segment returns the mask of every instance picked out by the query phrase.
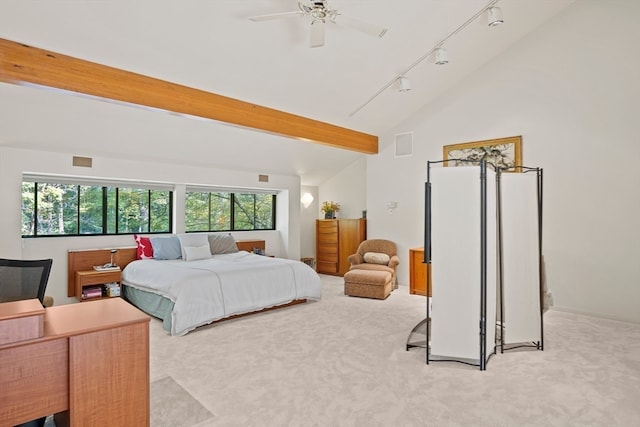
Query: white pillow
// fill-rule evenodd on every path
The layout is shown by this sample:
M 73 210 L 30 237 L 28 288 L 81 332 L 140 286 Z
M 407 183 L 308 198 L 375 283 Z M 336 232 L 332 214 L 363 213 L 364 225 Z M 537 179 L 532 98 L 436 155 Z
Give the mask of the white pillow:
M 184 256 L 185 261 L 192 261 L 206 259 L 211 258 L 210 248 L 208 243 L 201 246 L 189 246 L 183 247 L 185 254 L 185 258 Z
M 390 258 L 388 254 L 382 253 L 372 252 L 368 252 L 364 254 L 364 258 L 365 262 L 369 263 L 385 265 L 388 265 Z
M 178 235 L 180 241 L 182 257 L 185 261 L 186 259 L 185 247 L 197 247 L 202 246 L 209 243 L 208 238 L 208 234 L 204 233 L 183 233 Z

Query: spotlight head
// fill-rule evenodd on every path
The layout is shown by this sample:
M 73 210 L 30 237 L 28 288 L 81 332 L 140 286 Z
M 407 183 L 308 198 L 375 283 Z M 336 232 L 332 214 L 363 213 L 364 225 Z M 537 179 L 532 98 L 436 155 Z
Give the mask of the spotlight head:
M 440 65 L 444 65 L 448 63 L 448 57 L 446 49 L 442 48 L 436 48 L 435 51 L 435 64 Z
M 501 24 L 504 22 L 501 8 L 497 7 L 490 7 L 488 10 L 488 25 L 493 27 Z
M 404 76 L 401 76 L 398 78 L 399 82 L 399 91 L 402 92 L 407 92 L 411 90 L 411 87 L 410 80 Z

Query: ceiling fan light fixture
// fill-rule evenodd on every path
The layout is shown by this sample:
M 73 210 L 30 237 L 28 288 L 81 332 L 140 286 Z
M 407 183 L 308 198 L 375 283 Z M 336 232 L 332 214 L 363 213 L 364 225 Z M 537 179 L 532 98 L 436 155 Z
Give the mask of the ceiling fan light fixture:
M 498 26 L 504 22 L 501 8 L 497 7 L 490 7 L 488 10 L 488 25 L 492 27 Z
M 399 91 L 402 92 L 407 92 L 411 90 L 411 85 L 410 81 L 407 77 L 403 76 L 399 76 L 401 77 L 398 77 L 399 85 Z
M 441 47 L 435 49 L 435 64 L 438 65 L 444 65 L 448 63 L 448 54 L 446 49 Z

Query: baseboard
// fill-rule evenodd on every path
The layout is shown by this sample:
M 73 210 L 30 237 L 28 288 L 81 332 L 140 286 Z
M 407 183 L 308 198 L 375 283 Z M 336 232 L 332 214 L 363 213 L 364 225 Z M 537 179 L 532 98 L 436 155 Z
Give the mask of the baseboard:
M 614 316 L 605 315 L 598 313 L 594 313 L 585 311 L 577 310 L 565 307 L 554 306 L 549 308 L 549 311 L 555 311 L 573 314 L 603 319 L 617 321 L 627 323 L 636 324 L 640 324 L 640 320 L 633 320 L 625 318 Z

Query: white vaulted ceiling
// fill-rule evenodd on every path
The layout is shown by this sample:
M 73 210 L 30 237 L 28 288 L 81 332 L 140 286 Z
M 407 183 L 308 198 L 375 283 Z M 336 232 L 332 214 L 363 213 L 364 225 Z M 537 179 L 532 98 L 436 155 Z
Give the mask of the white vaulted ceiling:
M 490 2 L 486 0 L 333 0 L 328 3 L 344 15 L 384 26 L 389 30 L 383 38 L 377 38 L 338 24 L 327 24 L 324 47 L 309 48 L 309 21 L 305 16 L 252 23 L 250 16 L 298 10 L 297 0 L 0 0 L 0 37 L 9 40 L 223 95 L 371 134 L 381 134 L 452 87 L 573 2 L 575 0 L 498 0 L 506 23 L 490 29 L 483 15 L 446 41 L 450 64 L 437 67 L 430 56 L 406 73 L 413 90 L 401 94 L 394 83 L 365 106 L 369 99 Z M 364 154 L 207 121 L 43 89 L 0 83 L 0 145 L 97 155 L 127 157 L 300 176 L 304 185 L 317 185 Z

